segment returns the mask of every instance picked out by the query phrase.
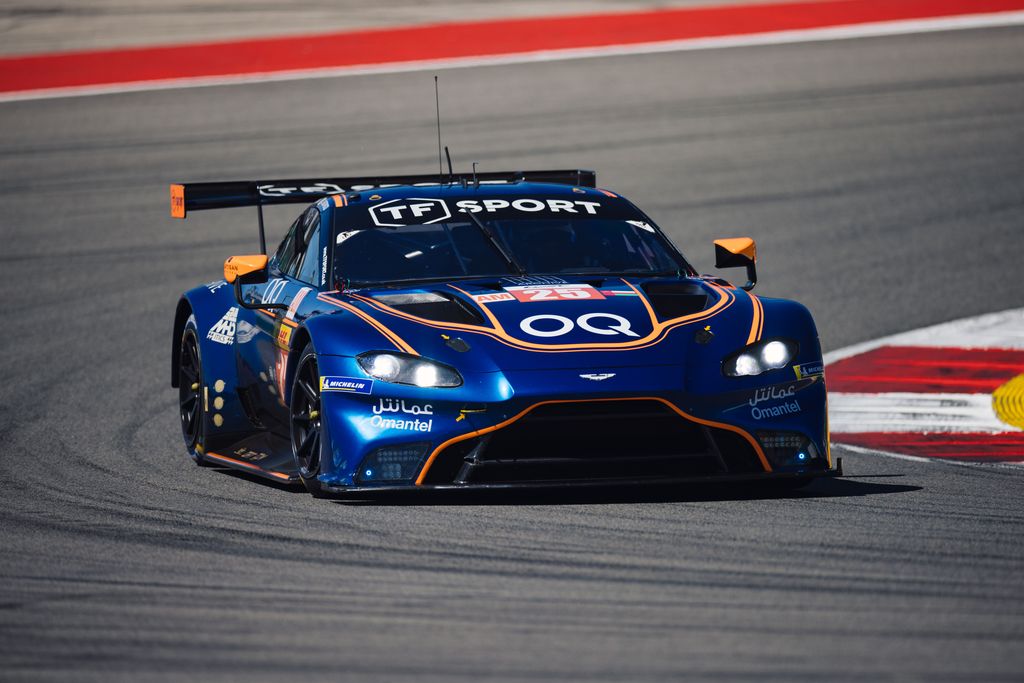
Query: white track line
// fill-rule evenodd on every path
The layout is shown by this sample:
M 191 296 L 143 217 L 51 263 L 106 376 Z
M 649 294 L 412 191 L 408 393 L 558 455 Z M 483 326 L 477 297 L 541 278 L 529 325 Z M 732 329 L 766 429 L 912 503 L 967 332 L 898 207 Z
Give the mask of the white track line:
M 952 428 L 959 418 L 965 426 L 972 420 L 981 427 L 988 421 L 983 410 L 984 406 L 1001 428 L 995 431 L 1013 431 L 1012 427 L 999 421 L 992 412 L 990 395 L 984 394 L 863 394 L 836 392 L 829 394 L 829 412 L 830 432 L 906 431 L 898 428 L 900 421 L 909 416 L 911 422 L 930 413 L 928 429 L 917 428 L 911 431 L 966 431 Z M 1024 308 L 1019 308 L 956 320 L 848 346 L 825 354 L 826 375 L 828 364 L 884 346 L 941 346 L 946 347 L 1024 349 Z M 964 467 L 982 467 L 1024 471 L 1024 463 L 958 461 L 939 458 L 923 458 L 840 443 L 831 445 L 854 452 L 918 462 L 939 463 Z M 876 411 L 875 400 L 880 404 L 887 399 L 891 401 L 881 415 Z M 929 399 L 938 399 L 938 405 L 929 405 Z M 943 399 L 952 401 L 952 405 L 942 406 Z
M 825 354 L 824 359 L 826 365 L 848 357 L 860 354 L 882 346 L 942 346 L 968 348 L 995 348 L 1024 350 L 1024 307 L 939 324 L 856 344 Z
M 830 392 L 828 396 L 829 406 L 829 424 L 831 433 L 872 432 L 932 433 L 998 433 L 1015 430 L 1000 420 L 993 411 L 991 394 L 938 394 L 893 392 L 872 394 L 859 393 Z
M 800 30 L 607 46 L 440 60 L 425 60 L 357 66 L 206 77 L 183 78 L 104 85 L 61 88 L 0 94 L 0 103 L 33 100 L 128 93 L 135 92 L 341 77 L 542 62 L 605 57 L 827 41 L 1019 25 L 1024 24 L 1024 12 L 1018 11 L 849 25 Z

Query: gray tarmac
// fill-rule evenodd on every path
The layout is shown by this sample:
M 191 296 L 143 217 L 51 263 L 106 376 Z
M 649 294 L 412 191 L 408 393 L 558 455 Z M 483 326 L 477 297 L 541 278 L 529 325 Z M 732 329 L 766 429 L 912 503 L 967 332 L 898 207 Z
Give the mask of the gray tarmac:
M 924 680 L 1019 681 L 1024 667 L 1024 477 L 1020 470 L 897 460 L 836 450 L 849 475 L 785 497 L 734 491 L 665 490 L 399 500 L 383 504 L 338 504 L 189 463 L 181 443 L 169 368 L 173 308 L 181 290 L 218 278 L 224 257 L 257 248 L 254 211 L 207 212 L 182 223 L 168 218 L 167 183 L 186 180 L 430 171 L 437 168 L 432 78 L 427 74 L 398 74 L 0 104 L 0 286 L 8 311 L 0 364 L 0 680 L 278 680 L 286 678 L 399 681 Z M 1024 240 L 1024 29 L 1003 29 L 442 71 L 443 133 L 458 168 L 584 167 L 649 211 L 700 269 L 711 272 L 713 238 L 748 234 L 760 241 L 760 294 L 803 300 L 815 314 L 825 350 L 945 320 L 1021 306 L 1020 255 Z M 269 213 L 271 241 L 279 238 L 294 208 Z

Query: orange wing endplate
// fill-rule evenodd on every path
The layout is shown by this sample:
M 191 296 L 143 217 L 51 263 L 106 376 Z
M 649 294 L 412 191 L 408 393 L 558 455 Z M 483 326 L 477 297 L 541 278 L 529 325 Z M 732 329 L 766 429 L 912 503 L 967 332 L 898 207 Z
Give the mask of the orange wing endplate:
M 170 199 L 171 217 L 182 219 L 186 218 L 185 197 L 185 189 L 184 185 L 178 184 L 170 184 Z

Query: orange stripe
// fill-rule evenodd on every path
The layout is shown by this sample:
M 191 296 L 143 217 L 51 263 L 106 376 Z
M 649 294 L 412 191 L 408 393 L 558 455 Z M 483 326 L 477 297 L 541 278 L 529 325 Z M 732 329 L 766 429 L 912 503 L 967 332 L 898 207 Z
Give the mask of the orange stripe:
M 672 403 L 660 397 L 631 397 L 627 398 L 603 398 L 578 400 L 566 399 L 542 401 L 528 407 L 513 417 L 493 426 L 454 437 L 444 442 L 435 449 L 428 458 L 415 482 L 417 486 L 422 485 L 430 468 L 440 453 L 447 447 L 456 443 L 501 429 L 519 420 L 538 407 L 550 404 L 653 400 L 662 403 L 683 418 L 707 426 L 711 426 L 731 431 L 740 435 L 753 447 L 765 471 L 770 473 L 772 469 L 760 445 L 753 436 L 744 430 L 735 426 L 703 419 L 687 414 Z
M 746 343 L 750 344 L 760 339 L 761 334 L 763 327 L 763 308 L 759 298 L 752 294 L 748 294 L 753 308 L 753 317 L 750 332 Z
M 701 321 L 716 315 L 729 306 L 735 301 L 735 296 L 721 287 L 708 283 L 710 287 L 718 293 L 720 298 L 712 307 L 701 312 L 668 320 L 662 323 L 658 321 L 649 303 L 637 289 L 627 282 L 626 284 L 638 293 L 651 319 L 652 333 L 636 341 L 613 344 L 604 343 L 558 344 L 548 345 L 523 341 L 508 334 L 483 303 L 477 302 L 494 324 L 493 328 L 456 323 L 439 323 L 402 312 L 379 303 L 371 299 L 354 293 L 349 295 L 381 312 L 433 328 L 448 330 L 462 330 L 484 334 L 515 348 L 526 350 L 551 353 L 581 351 L 624 351 L 640 349 L 659 342 L 664 335 L 673 328 L 683 324 Z
M 235 466 L 239 466 L 259 472 L 282 480 L 291 481 L 293 477 L 279 472 L 270 471 L 248 462 L 239 460 L 212 452 L 206 451 L 205 456 L 229 463 Z
M 360 310 L 355 306 L 321 294 L 318 299 L 339 307 L 354 314 L 369 324 L 391 342 L 401 350 L 413 355 L 419 355 L 415 350 L 400 337 L 384 325 L 368 314 Z

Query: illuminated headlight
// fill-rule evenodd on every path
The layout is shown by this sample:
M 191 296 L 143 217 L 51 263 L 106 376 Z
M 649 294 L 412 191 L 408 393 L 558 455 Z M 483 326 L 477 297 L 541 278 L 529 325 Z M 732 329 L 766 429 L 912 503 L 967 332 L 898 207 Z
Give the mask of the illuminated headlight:
M 361 483 L 407 481 L 412 480 L 417 475 L 430 444 L 412 444 L 407 446 L 386 447 L 375 450 L 365 458 L 356 474 L 356 480 Z
M 759 375 L 767 371 L 786 367 L 798 353 L 798 344 L 791 340 L 766 340 L 746 347 L 739 352 L 725 359 L 723 363 L 723 373 L 727 376 L 735 377 Z
M 357 360 L 362 370 L 372 377 L 386 382 L 412 385 L 420 387 L 459 387 L 463 382 L 459 373 L 452 367 L 426 359 L 399 353 L 377 352 L 370 352 L 358 356 Z

